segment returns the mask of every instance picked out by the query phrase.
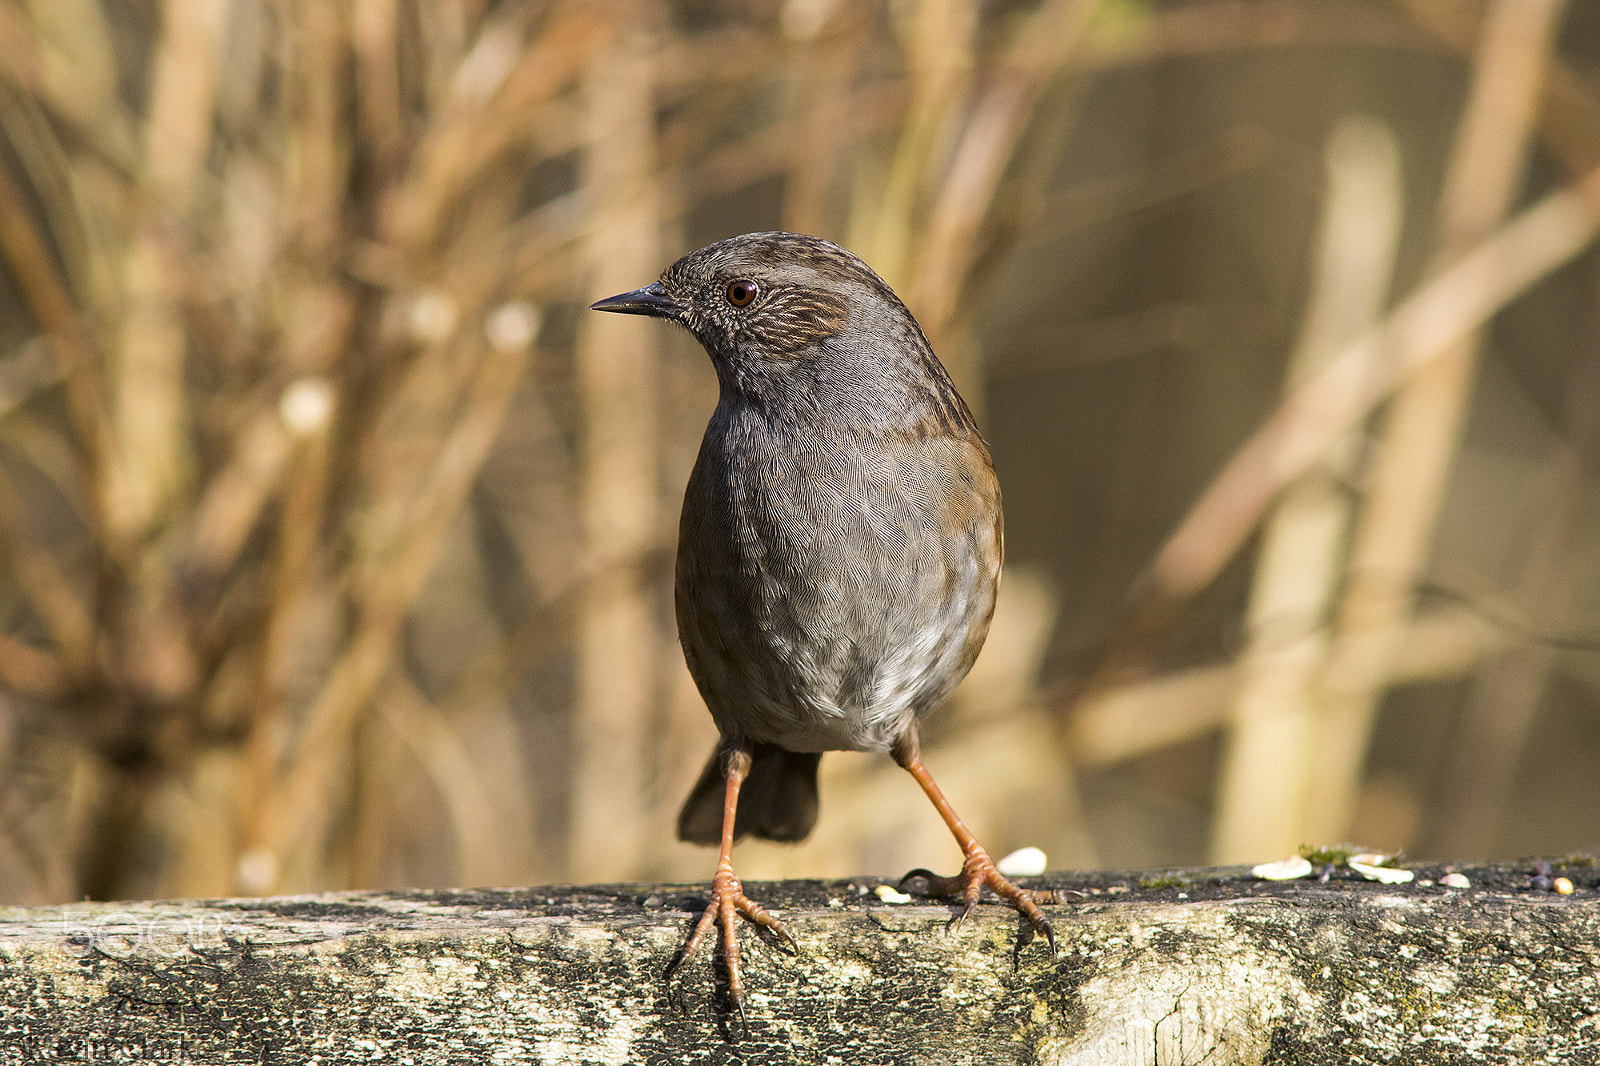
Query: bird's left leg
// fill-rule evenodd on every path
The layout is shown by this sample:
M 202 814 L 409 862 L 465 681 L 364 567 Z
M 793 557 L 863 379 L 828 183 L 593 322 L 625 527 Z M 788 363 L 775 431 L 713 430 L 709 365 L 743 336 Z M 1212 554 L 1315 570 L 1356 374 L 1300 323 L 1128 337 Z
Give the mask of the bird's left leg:
M 752 765 L 752 755 L 748 744 L 735 743 L 725 751 L 725 802 L 719 862 L 712 883 L 712 898 L 689 937 L 675 955 L 665 972 L 669 977 L 681 963 L 690 957 L 712 924 L 719 926 L 722 960 L 727 974 L 729 998 L 742 1015 L 744 992 L 740 969 L 740 957 L 736 929 L 736 913 L 770 930 L 791 947 L 795 947 L 793 939 L 780 921 L 759 905 L 744 895 L 740 881 L 734 875 L 732 857 L 738 798 L 741 786 Z
M 924 878 L 930 896 L 960 896 L 964 902 L 956 921 L 966 918 L 975 908 L 982 888 L 986 885 L 1022 913 L 1036 931 L 1044 935 L 1053 953 L 1056 948 L 1053 928 L 1039 906 L 1039 902 L 1057 902 L 1056 893 L 1024 889 L 1016 886 L 1002 874 L 975 836 L 962 822 L 920 759 L 917 729 L 913 725 L 890 750 L 895 761 L 913 776 L 938 811 L 963 851 L 964 861 L 961 873 L 952 877 L 938 877 L 925 870 L 914 871 L 902 879 L 902 885 L 916 877 Z

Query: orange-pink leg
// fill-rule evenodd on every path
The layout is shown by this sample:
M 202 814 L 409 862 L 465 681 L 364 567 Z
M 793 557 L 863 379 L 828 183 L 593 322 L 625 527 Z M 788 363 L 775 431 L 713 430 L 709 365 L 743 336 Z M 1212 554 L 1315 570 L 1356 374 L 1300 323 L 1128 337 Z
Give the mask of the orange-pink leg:
M 721 957 L 727 974 L 729 998 L 742 1015 L 744 993 L 735 920 L 735 912 L 770 930 L 791 947 L 795 946 L 794 940 L 779 920 L 743 894 L 741 883 L 733 873 L 732 854 L 738 797 L 742 783 L 750 769 L 752 758 L 748 748 L 737 747 L 727 753 L 725 803 L 719 862 L 712 881 L 712 898 L 690 935 L 667 968 L 668 977 L 693 954 L 706 932 L 715 923 L 720 929 Z
M 913 730 L 891 751 L 895 760 L 915 778 L 937 810 L 963 851 L 964 859 L 962 873 L 952 877 L 939 877 L 924 871 L 913 871 L 901 883 L 919 876 L 926 881 L 928 894 L 938 896 L 961 896 L 963 907 L 955 920 L 959 922 L 975 910 L 982 888 L 986 885 L 1022 913 L 1036 930 L 1044 935 L 1053 953 L 1056 949 L 1053 928 L 1039 906 L 1039 902 L 1058 902 L 1058 894 L 1019 888 L 1002 875 L 985 850 L 955 812 L 920 759 L 916 735 Z

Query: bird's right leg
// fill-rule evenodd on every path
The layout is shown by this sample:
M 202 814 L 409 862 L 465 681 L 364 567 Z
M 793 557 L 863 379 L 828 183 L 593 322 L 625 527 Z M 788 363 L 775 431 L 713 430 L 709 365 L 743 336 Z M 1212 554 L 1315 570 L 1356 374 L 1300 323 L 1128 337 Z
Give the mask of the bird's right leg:
M 972 832 L 965 826 L 920 759 L 918 734 L 914 725 L 894 744 L 891 756 L 914 777 L 938 811 L 963 851 L 964 859 L 962 872 L 952 877 L 939 877 L 924 869 L 909 872 L 901 883 L 920 877 L 926 882 L 931 896 L 956 895 L 962 899 L 964 905 L 954 921 L 959 922 L 971 914 L 977 905 L 983 887 L 987 887 L 1006 900 L 1026 918 L 1033 930 L 1043 933 L 1052 954 L 1057 950 L 1054 929 L 1038 904 L 1060 902 L 1055 893 L 1020 888 L 1005 877 Z
M 736 1009 L 743 1013 L 743 985 L 739 967 L 740 959 L 735 920 L 735 912 L 767 928 L 793 948 L 793 939 L 779 920 L 746 896 L 732 868 L 732 852 L 739 791 L 752 763 L 752 755 L 748 744 L 736 743 L 725 750 L 725 775 L 726 785 L 720 856 L 712 882 L 712 898 L 690 935 L 669 964 L 666 973 L 669 978 L 679 965 L 690 957 L 714 922 L 720 929 L 721 957 L 727 974 L 729 996 Z

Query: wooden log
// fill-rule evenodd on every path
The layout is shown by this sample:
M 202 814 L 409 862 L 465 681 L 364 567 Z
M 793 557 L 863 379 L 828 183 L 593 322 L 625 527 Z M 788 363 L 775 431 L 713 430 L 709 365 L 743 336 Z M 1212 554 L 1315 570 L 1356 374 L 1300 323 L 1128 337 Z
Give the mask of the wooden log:
M 878 882 L 747 884 L 749 894 L 781 912 L 802 949 L 792 955 L 743 927 L 748 1005 L 743 1019 L 720 1008 L 708 950 L 666 981 L 662 973 L 705 898 L 703 886 L 617 885 L 516 890 L 369 892 L 281 898 L 0 909 L 0 1063 L 421 1063 L 1143 1063 L 1559 1063 L 1594 1061 L 1600 1032 L 1600 874 L 1586 860 L 1554 864 L 1575 886 L 1562 896 L 1529 863 L 1462 869 L 1471 888 L 1441 885 L 1442 867 L 1420 868 L 1410 885 L 1372 884 L 1341 868 L 1329 881 L 1259 882 L 1240 869 L 1134 874 L 1051 875 L 1032 884 L 1060 890 L 1072 901 L 1048 908 L 1060 949 L 1052 957 L 1041 938 L 1018 947 L 1019 922 L 1009 909 L 989 902 L 954 929 L 947 905 L 886 903 L 871 891 Z

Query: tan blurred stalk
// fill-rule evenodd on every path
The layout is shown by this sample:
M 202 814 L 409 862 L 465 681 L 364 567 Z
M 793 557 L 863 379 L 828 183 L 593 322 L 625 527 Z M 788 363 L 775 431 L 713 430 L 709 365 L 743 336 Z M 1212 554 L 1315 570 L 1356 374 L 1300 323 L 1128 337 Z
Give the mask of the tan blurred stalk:
M 1084 701 L 1071 719 L 1066 740 L 1076 763 L 1085 767 L 1102 767 L 1137 758 L 1161 749 L 1190 742 L 1231 723 L 1239 692 L 1246 679 L 1243 663 L 1238 661 L 1170 673 L 1114 689 Z M 1512 644 L 1512 636 L 1473 611 L 1457 607 L 1419 615 L 1410 630 L 1405 645 L 1393 663 L 1389 681 L 1395 686 L 1457 679 L 1472 673 Z
M 1325 706 L 1315 742 L 1318 756 L 1307 786 L 1316 799 L 1310 839 L 1333 839 L 1347 831 L 1358 794 L 1369 737 L 1396 650 L 1404 637 L 1468 408 L 1480 341 L 1477 330 L 1467 331 L 1405 384 L 1385 416 L 1352 544 L 1349 581 L 1340 604 L 1335 641 L 1324 683 Z M 1436 276 L 1458 263 L 1505 218 L 1520 187 L 1551 42 L 1565 5 L 1561 0 L 1495 0 L 1486 17 L 1471 89 L 1458 133 L 1441 203 L 1437 249 L 1430 274 Z
M 1513 562 L 1506 608 L 1520 620 L 1540 620 L 1544 633 L 1496 658 L 1474 680 L 1464 709 L 1458 744 L 1448 754 L 1441 809 L 1451 814 L 1440 827 L 1442 855 L 1487 854 L 1500 847 L 1514 810 L 1516 774 L 1525 760 L 1528 743 L 1541 702 L 1575 649 L 1581 654 L 1586 643 L 1561 640 L 1563 630 L 1581 628 L 1581 623 L 1567 623 L 1575 615 L 1580 595 L 1579 583 L 1573 580 L 1574 560 L 1593 556 L 1592 524 L 1596 514 L 1596 500 L 1587 459 L 1600 444 L 1600 353 L 1591 346 L 1568 387 L 1564 412 L 1568 439 L 1536 481 L 1528 513 L 1534 524 L 1526 544 Z
M 1092 18 L 1102 9 L 1101 0 L 1047 0 L 1020 19 L 980 78 L 974 71 L 978 5 L 968 0 L 925 0 L 904 10 L 900 29 L 911 73 L 911 102 L 880 191 L 856 202 L 847 241 L 904 295 L 970 405 L 982 418 L 984 399 L 973 344 L 961 335 L 957 315 L 996 225 L 1015 223 L 1039 176 L 1004 182 L 1017 168 L 1030 130 L 1048 141 L 1053 134 L 1037 130 L 1046 91 L 1061 85 Z
M 1530 206 L 1401 303 L 1380 324 L 1341 350 L 1320 373 L 1300 387 L 1238 448 L 1184 516 L 1132 588 L 1101 660 L 1083 680 L 1066 686 L 1058 701 L 1069 707 L 1094 699 L 1116 685 L 1141 677 L 1152 652 L 1182 606 L 1201 592 L 1244 545 L 1278 492 L 1321 460 L 1341 436 L 1377 408 L 1399 385 L 1536 283 L 1586 250 L 1600 230 L 1600 174 L 1600 169 Z
M 211 140 L 223 7 L 198 0 L 166 0 L 160 13 L 164 31 L 154 54 L 149 111 L 145 117 L 142 154 L 146 164 L 146 185 L 158 209 L 141 213 L 121 267 L 124 302 L 119 333 L 111 352 L 109 389 L 116 402 L 114 413 L 118 449 L 127 459 L 125 472 L 105 507 L 111 535 L 122 541 L 145 536 L 153 522 L 169 513 L 193 476 L 187 440 L 191 415 L 183 379 L 186 339 L 175 300 L 182 292 L 169 255 L 172 222 L 192 217 Z
M 1099 73 L 1123 78 L 1174 60 L 1194 64 L 1331 44 L 1425 52 L 1473 19 L 1454 8 L 1418 32 L 1396 8 L 1293 0 L 1179 5 L 806 0 L 754 6 L 456 0 L 173 0 L 130 6 L 83 0 L 0 0 L 0 294 L 18 309 L 0 324 L 0 896 L 41 901 L 95 895 L 194 895 L 383 884 L 705 875 L 707 854 L 671 844 L 672 816 L 713 732 L 674 646 L 669 598 L 673 518 L 715 386 L 693 342 L 655 323 L 582 311 L 593 299 L 647 282 L 696 238 L 785 224 L 843 239 L 897 284 L 974 401 L 982 400 L 974 312 L 985 275 L 1023 243 L 1034 253 L 1108 220 L 1167 208 L 1262 165 L 1273 145 L 1256 131 L 1089 176 L 1060 168 Z M 1202 498 L 1152 563 L 1131 621 L 1078 717 L 1060 728 L 1038 687 L 1067 598 L 1013 567 L 995 637 L 968 689 L 931 727 L 929 763 L 994 847 L 1036 842 L 1067 862 L 1096 858 L 1065 751 L 1099 768 L 1202 734 L 1229 720 L 1264 653 L 1159 679 L 1140 676 L 1160 628 L 1235 557 L 1284 488 L 1311 471 L 1406 380 L 1593 241 L 1600 175 L 1593 173 L 1507 220 L 1476 218 L 1436 275 L 1299 385 Z M 819 843 L 772 859 L 771 869 L 804 874 L 935 863 L 949 846 L 916 790 L 887 761 L 831 756 Z M 1506 647 L 1505 635 L 1454 609 L 1409 617 L 1379 684 L 1463 674 Z M 1525 134 L 1529 93 L 1544 101 L 1540 128 L 1577 174 L 1593 168 L 1600 110 L 1572 64 L 1516 97 Z M 1525 596 L 1538 597 L 1573 541 L 1550 532 L 1551 559 L 1530 569 Z M 1331 519 L 1297 611 L 1325 601 Z M 1263 568 L 1260 616 L 1291 598 Z M 1129 316 L 1181 334 L 1184 308 Z M 1533 693 L 1545 666 L 1533 660 L 1511 688 Z M 1041 365 L 1080 353 L 1021 352 Z
M 1358 441 L 1349 433 L 1331 445 L 1321 468 L 1310 471 L 1285 490 L 1265 525 L 1246 620 L 1248 643 L 1240 658 L 1242 680 L 1226 742 L 1210 851 L 1213 862 L 1232 863 L 1292 853 L 1302 841 L 1320 839 L 1309 830 L 1315 801 L 1304 791 L 1320 754 L 1312 744 L 1317 714 L 1316 683 L 1327 662 L 1331 608 L 1340 585 L 1352 502 L 1347 488 L 1357 459 Z M 1299 341 L 1288 362 L 1286 392 L 1317 374 L 1342 347 L 1371 327 L 1385 302 L 1399 238 L 1402 200 L 1398 150 L 1391 130 L 1368 117 L 1342 120 L 1330 135 L 1326 152 L 1328 185 L 1312 291 Z
M 573 709 L 568 868 L 578 880 L 616 880 L 655 845 L 648 836 L 651 775 L 646 753 L 653 750 L 660 638 L 655 590 L 645 583 L 635 561 L 658 547 L 661 523 L 657 465 L 657 346 L 662 324 L 632 315 L 588 315 L 583 321 L 577 352 L 580 399 L 585 418 L 579 502 L 592 582 L 579 609 L 576 639 L 576 695 Z M 657 98 L 653 35 L 626 17 L 598 49 L 584 75 L 585 185 L 595 200 L 582 247 L 589 288 L 598 298 L 649 284 L 662 269 L 653 116 Z
M 30 608 L 48 623 L 48 649 L 6 634 L 0 670 L 75 709 L 74 798 L 59 810 L 80 883 L 69 892 L 193 894 L 333 885 L 373 863 L 370 832 L 343 846 L 338 821 L 346 809 L 380 827 L 380 850 L 407 824 L 350 787 L 366 751 L 371 779 L 396 783 L 425 774 L 439 784 L 469 867 L 484 869 L 473 781 L 445 779 L 440 757 L 418 758 L 417 737 L 452 735 L 416 689 L 391 689 L 412 710 L 375 721 L 371 703 L 394 679 L 405 629 L 496 440 L 539 331 L 539 311 L 514 284 L 515 257 L 484 254 L 484 244 L 522 210 L 506 164 L 530 165 L 525 110 L 568 87 L 586 46 L 586 18 L 554 18 L 540 48 L 526 50 L 539 76 L 517 78 L 523 18 L 487 19 L 481 35 L 510 45 L 512 61 L 462 95 L 452 75 L 477 59 L 441 44 L 425 74 L 403 69 L 396 56 L 417 44 L 398 3 L 362 2 L 349 20 L 334 6 L 171 0 L 153 28 L 147 107 L 135 112 L 115 91 L 118 56 L 97 5 L 34 5 L 36 37 L 8 36 L 33 98 L 74 135 L 57 144 L 13 107 L 5 129 L 35 138 L 24 172 L 32 187 L 55 190 L 50 212 L 32 216 L 8 174 L 0 174 L 0 249 L 19 278 L 72 401 L 71 441 L 13 409 L 5 428 L 13 446 L 31 424 L 35 455 L 80 506 L 81 532 L 49 544 L 27 520 L 0 524 Z

